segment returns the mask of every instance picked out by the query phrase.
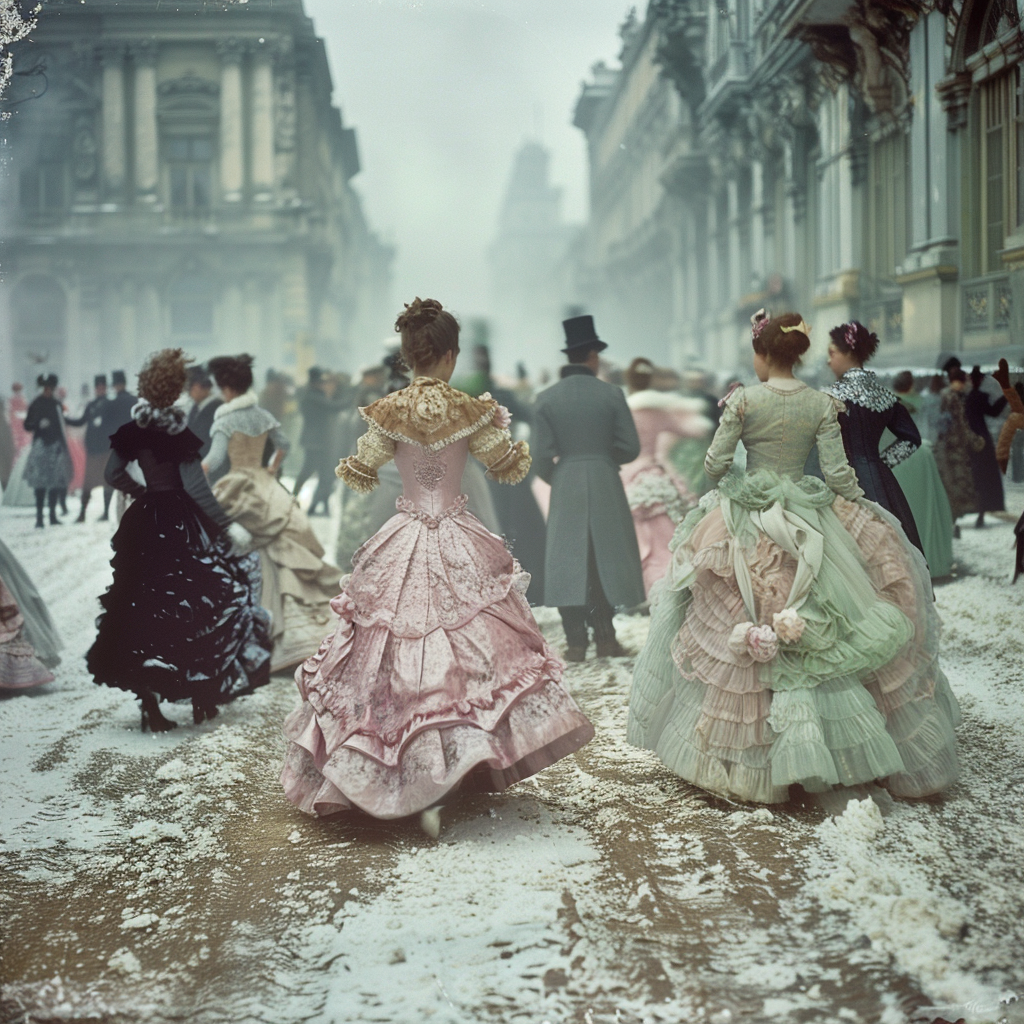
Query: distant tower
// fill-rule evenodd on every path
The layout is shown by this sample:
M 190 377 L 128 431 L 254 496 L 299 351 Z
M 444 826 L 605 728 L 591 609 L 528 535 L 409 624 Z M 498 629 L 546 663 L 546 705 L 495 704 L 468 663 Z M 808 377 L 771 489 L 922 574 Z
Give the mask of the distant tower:
M 558 346 L 564 309 L 574 298 L 569 289 L 566 255 L 577 230 L 561 221 L 561 190 L 549 184 L 550 153 L 537 142 L 527 142 L 517 153 L 500 213 L 497 235 L 491 247 L 490 257 L 496 349 L 499 363 L 508 368 L 518 360 L 526 363 L 531 372 L 559 361 Z

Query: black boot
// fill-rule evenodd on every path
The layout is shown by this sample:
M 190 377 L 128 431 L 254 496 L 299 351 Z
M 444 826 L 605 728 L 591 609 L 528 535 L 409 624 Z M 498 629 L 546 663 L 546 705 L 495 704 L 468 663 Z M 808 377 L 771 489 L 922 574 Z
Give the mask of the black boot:
M 37 516 L 35 526 L 37 528 L 44 528 L 45 524 L 44 519 L 44 510 L 46 494 L 45 489 L 36 488 L 35 493 Z
M 152 691 L 144 690 L 139 695 L 141 706 L 141 731 L 164 732 L 176 728 L 178 724 L 164 717 L 160 710 L 158 698 Z
M 57 516 L 56 511 L 59 498 L 59 491 L 54 489 L 49 492 L 49 523 L 53 526 L 62 525 Z

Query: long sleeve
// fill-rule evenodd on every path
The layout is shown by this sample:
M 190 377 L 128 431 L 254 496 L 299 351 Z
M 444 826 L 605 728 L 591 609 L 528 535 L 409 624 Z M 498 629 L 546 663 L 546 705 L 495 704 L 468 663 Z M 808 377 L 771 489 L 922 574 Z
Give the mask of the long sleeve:
M 822 474 L 826 484 L 836 493 L 850 500 L 863 497 L 864 493 L 858 482 L 857 477 L 847 458 L 837 414 L 843 406 L 834 400 L 819 425 L 816 434 L 816 443 Z
M 547 483 L 551 483 L 554 473 L 558 453 L 554 433 L 544 407 L 539 405 L 535 409 L 531 434 L 531 445 L 533 460 L 533 464 L 538 476 Z
M 369 493 L 379 484 L 378 469 L 393 459 L 395 452 L 395 442 L 372 422 L 368 430 L 358 439 L 356 454 L 341 460 L 335 471 L 336 475 L 350 488 L 360 493 Z
M 104 477 L 105 481 L 108 485 L 133 497 L 137 498 L 145 494 L 145 488 L 141 485 L 127 472 L 128 460 L 115 449 L 112 449 L 105 468 Z
M 66 426 L 77 427 L 84 426 L 91 419 L 93 407 L 92 403 L 88 403 L 85 407 L 80 417 L 73 417 L 65 416 L 64 421 Z
M 215 478 L 228 461 L 228 447 L 229 439 L 227 434 L 220 430 L 215 430 L 211 435 L 210 447 L 203 460 L 209 474 Z
M 717 481 L 727 472 L 733 463 L 736 447 L 742 435 L 746 398 L 744 389 L 738 388 L 727 401 L 704 462 L 705 473 L 712 480 Z M 836 428 L 838 433 L 838 422 Z
M 206 478 L 199 459 L 179 464 L 179 470 L 184 488 L 205 514 L 223 529 L 230 525 L 231 521 L 215 497 Z
M 1014 387 L 1003 388 L 1003 394 L 1010 408 L 1010 412 L 1002 427 L 996 443 L 996 458 L 1002 472 L 1005 473 L 1009 462 L 1012 443 L 1014 436 L 1018 430 L 1024 430 L 1024 402 Z
M 880 453 L 881 461 L 891 469 L 911 456 L 921 445 L 921 436 L 919 430 L 907 408 L 897 401 L 893 406 L 887 426 L 897 439 Z
M 624 465 L 633 461 L 639 457 L 641 449 L 640 441 L 633 416 L 622 393 L 618 392 L 616 396 L 613 445 L 613 455 L 618 465 Z
M 469 439 L 469 452 L 487 467 L 487 476 L 500 483 L 515 484 L 523 480 L 529 472 L 531 461 L 529 445 L 525 441 L 513 442 L 510 429 L 489 425 L 472 434 Z

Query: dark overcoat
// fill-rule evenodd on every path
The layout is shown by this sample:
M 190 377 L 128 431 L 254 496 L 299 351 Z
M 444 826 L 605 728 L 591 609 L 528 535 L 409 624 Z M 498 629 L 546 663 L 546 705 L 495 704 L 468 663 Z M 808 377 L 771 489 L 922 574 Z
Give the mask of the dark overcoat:
M 540 393 L 535 403 L 531 445 L 536 472 L 552 486 L 546 545 L 544 603 L 550 607 L 581 606 L 587 603 L 588 540 L 592 540 L 600 579 L 606 597 L 613 606 L 634 607 L 646 600 L 639 551 L 632 517 L 618 468 L 638 457 L 641 445 L 622 390 L 597 378 L 586 367 L 565 367 L 563 379 Z

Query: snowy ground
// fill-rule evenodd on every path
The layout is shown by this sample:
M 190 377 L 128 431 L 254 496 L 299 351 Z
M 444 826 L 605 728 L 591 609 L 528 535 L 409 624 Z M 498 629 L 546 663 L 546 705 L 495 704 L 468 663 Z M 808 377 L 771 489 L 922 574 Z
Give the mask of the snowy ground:
M 279 724 L 297 699 L 288 677 L 229 707 L 213 725 L 192 727 L 185 707 L 173 711 L 184 726 L 162 737 L 140 733 L 136 704 L 123 693 L 93 686 L 83 669 L 99 595 L 109 581 L 109 528 L 99 522 L 34 532 L 29 510 L 1 510 L 0 532 L 41 586 L 68 645 L 57 681 L 30 694 L 0 698 L 0 922 L 0 1021 L 217 1022 L 581 1022 L 807 1022 L 1024 1021 L 1024 730 L 1024 581 L 1009 587 L 1011 526 L 998 520 L 982 532 L 964 527 L 957 576 L 936 588 L 945 627 L 944 665 L 963 708 L 962 781 L 941 800 L 894 803 L 876 789 L 813 804 L 759 808 L 729 805 L 687 785 L 623 739 L 632 659 L 593 661 L 568 669 L 567 684 L 599 730 L 582 752 L 502 796 L 456 799 L 444 812 L 440 840 L 430 840 L 413 823 L 381 824 L 362 817 L 312 821 L 286 805 L 277 782 L 283 746 Z M 620 619 L 620 637 L 639 649 L 648 622 Z M 541 625 L 560 644 L 557 616 L 541 610 Z M 1024 489 L 1008 495 L 1015 513 L 1024 505 Z

